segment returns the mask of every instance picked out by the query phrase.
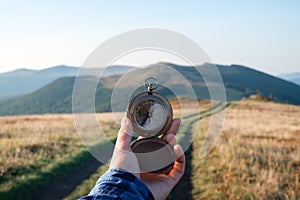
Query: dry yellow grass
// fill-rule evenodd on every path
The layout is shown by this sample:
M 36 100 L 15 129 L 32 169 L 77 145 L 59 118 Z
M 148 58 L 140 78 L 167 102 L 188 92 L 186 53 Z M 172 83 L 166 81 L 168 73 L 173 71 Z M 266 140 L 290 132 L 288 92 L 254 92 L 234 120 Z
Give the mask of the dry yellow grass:
M 217 144 L 211 153 L 204 159 L 200 160 L 198 155 L 201 144 L 201 131 L 207 130 L 208 118 L 200 121 L 201 127 L 200 134 L 197 135 L 198 139 L 195 138 L 192 164 L 193 172 L 193 197 L 196 199 L 299 199 L 300 193 L 300 107 L 289 105 L 270 102 L 264 102 L 245 100 L 245 101 L 234 103 L 228 108 L 225 122 L 221 136 Z
M 38 162 L 43 165 L 47 164 L 47 160 L 56 159 L 66 153 L 69 143 L 73 143 L 72 149 L 80 147 L 81 145 L 76 133 L 76 130 L 71 117 L 67 115 L 43 115 L 38 116 L 30 116 L 8 117 L 0 117 L 0 149 L 1 147 L 0 156 L 0 176 L 4 177 L 7 175 L 21 175 L 27 170 L 26 167 L 30 168 L 34 168 Z M 42 164 L 40 161 L 46 161 Z
M 72 115 L 32 115 L 28 116 L 0 117 L 0 192 L 8 191 L 19 183 L 29 179 L 34 179 L 36 176 L 35 172 L 46 170 L 44 169 L 50 170 L 49 167 L 53 167 L 56 163 L 62 163 L 65 159 L 69 159 L 86 150 L 85 149 L 77 133 Z M 112 118 L 106 114 L 98 114 L 99 123 L 106 132 L 109 132 L 116 129 L 115 123 L 112 122 Z M 113 135 L 109 135 L 109 137 L 116 137 Z M 114 134 L 115 130 L 110 132 Z

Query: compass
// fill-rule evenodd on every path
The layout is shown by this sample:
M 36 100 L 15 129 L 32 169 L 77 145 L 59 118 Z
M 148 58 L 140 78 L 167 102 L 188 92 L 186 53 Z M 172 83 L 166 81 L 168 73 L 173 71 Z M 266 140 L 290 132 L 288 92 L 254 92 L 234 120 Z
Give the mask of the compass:
M 151 77 L 145 80 L 145 86 L 147 91 L 141 93 L 134 97 L 130 102 L 127 109 L 127 117 L 132 121 L 133 131 L 138 135 L 143 137 L 135 141 L 130 145 L 134 153 L 139 153 L 138 159 L 141 170 L 149 172 L 150 167 L 149 166 L 151 162 L 158 161 L 166 161 L 167 165 L 151 172 L 160 172 L 168 170 L 173 166 L 173 162 L 175 157 L 174 153 L 172 149 L 168 143 L 159 137 L 164 135 L 171 125 L 173 116 L 173 111 L 170 103 L 168 99 L 161 94 L 153 91 L 158 88 L 158 81 L 154 78 Z M 154 152 L 159 150 L 161 154 L 159 157 L 155 156 L 151 158 L 151 154 L 146 154 L 149 156 L 141 156 L 141 153 L 149 153 Z
M 173 114 L 172 108 L 167 98 L 159 93 L 152 91 L 158 87 L 158 82 L 152 82 L 157 80 L 153 78 L 149 78 L 145 81 L 145 85 L 147 89 L 147 92 L 144 92 L 134 97 L 129 104 L 127 110 L 127 117 L 131 120 L 133 127 L 133 131 L 137 134 L 141 136 L 146 137 L 158 136 L 164 134 L 169 128 L 172 122 Z

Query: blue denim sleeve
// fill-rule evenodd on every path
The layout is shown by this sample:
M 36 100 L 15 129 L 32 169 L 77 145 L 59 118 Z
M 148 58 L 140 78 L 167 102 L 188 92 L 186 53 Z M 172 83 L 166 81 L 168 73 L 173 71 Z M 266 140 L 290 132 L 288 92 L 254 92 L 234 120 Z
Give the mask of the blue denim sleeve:
M 138 178 L 132 174 L 121 169 L 110 169 L 98 179 L 97 183 L 88 195 L 81 198 L 80 200 L 99 200 L 97 199 L 106 200 L 116 199 L 129 200 L 135 199 L 140 200 L 155 200 L 151 192 L 145 184 Z

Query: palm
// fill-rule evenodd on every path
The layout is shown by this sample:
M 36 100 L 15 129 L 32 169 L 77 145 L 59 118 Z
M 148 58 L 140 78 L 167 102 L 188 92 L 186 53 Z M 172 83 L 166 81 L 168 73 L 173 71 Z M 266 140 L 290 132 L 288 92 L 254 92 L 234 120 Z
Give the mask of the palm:
M 143 173 L 145 174 L 141 174 L 141 178 L 143 181 L 148 187 L 152 192 L 152 194 L 160 194 L 157 196 L 155 196 L 155 199 L 166 199 L 167 195 L 168 195 L 175 184 L 173 180 L 167 175 L 163 174 L 159 174 Z

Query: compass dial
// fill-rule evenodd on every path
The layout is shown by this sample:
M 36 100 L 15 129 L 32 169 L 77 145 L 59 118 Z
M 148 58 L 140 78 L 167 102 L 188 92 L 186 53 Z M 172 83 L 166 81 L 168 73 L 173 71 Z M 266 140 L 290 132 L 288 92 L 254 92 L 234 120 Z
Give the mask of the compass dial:
M 134 97 L 130 102 L 127 109 L 127 114 L 128 118 L 132 121 L 133 129 L 134 133 L 144 137 L 149 137 L 158 136 L 163 134 L 167 131 L 171 124 L 173 115 L 172 108 L 169 102 L 165 97 L 158 93 L 154 92 L 144 92 Z
M 143 102 L 136 107 L 135 116 L 136 121 L 140 127 L 141 126 L 143 129 L 148 130 L 155 130 L 163 126 L 164 124 L 164 120 L 166 117 L 166 113 L 165 109 L 162 105 L 158 103 L 153 100 L 147 100 Z

